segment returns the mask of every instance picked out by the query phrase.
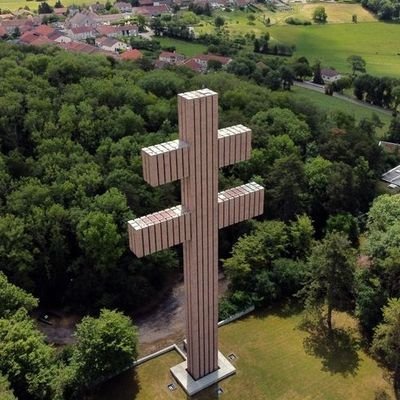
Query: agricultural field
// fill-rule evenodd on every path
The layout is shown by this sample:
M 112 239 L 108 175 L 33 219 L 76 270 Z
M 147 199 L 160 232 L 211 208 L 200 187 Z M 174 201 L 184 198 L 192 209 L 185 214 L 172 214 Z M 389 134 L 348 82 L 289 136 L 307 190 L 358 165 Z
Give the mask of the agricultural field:
M 349 55 L 356 54 L 361 56 L 366 60 L 368 72 L 374 75 L 400 77 L 400 24 L 392 24 L 380 22 L 371 23 L 319 25 L 305 26 L 272 26 L 269 31 L 273 39 L 286 44 L 292 44 L 296 46 L 295 56 L 305 56 L 312 61 L 319 59 L 324 66 L 334 67 L 341 72 L 350 72 L 350 68 L 346 60 Z
M 305 56 L 313 62 L 318 58 L 325 67 L 333 67 L 344 73 L 351 71 L 346 61 L 348 55 L 357 54 L 363 57 L 367 63 L 367 72 L 377 75 L 400 77 L 400 24 L 393 24 L 376 21 L 375 17 L 358 4 L 334 3 L 323 3 L 328 15 L 328 23 L 323 25 L 297 26 L 285 24 L 284 20 L 290 16 L 305 19 L 310 19 L 314 8 L 319 4 L 317 2 L 312 4 L 295 4 L 292 10 L 272 12 L 266 9 L 262 12 L 254 13 L 236 10 L 231 12 L 220 11 L 217 13 L 225 18 L 225 30 L 232 36 L 243 34 L 254 34 L 258 36 L 269 32 L 271 36 L 271 43 L 282 43 L 295 46 L 294 57 Z M 214 20 L 210 18 L 204 18 L 195 28 L 197 33 L 210 33 L 215 31 Z M 359 23 L 355 24 L 351 23 L 351 18 L 353 14 L 357 15 Z M 270 18 L 270 26 L 265 25 L 266 18 Z M 248 19 L 251 15 L 255 18 L 252 22 Z
M 378 111 L 373 111 L 361 105 L 353 104 L 339 98 L 327 95 L 311 90 L 299 87 L 292 87 L 291 91 L 291 95 L 300 98 L 304 98 L 310 101 L 323 110 L 327 112 L 340 111 L 350 114 L 358 121 L 364 118 L 370 118 L 373 113 L 377 114 L 383 125 L 382 127 L 377 129 L 378 138 L 382 138 L 388 130 L 391 120 L 391 116 L 384 112 Z
M 254 33 L 257 35 L 264 33 L 271 28 L 266 26 L 265 21 L 269 18 L 271 26 L 279 25 L 288 26 L 284 21 L 289 17 L 293 17 L 311 21 L 313 10 L 321 4 L 316 3 L 308 4 L 298 4 L 294 3 L 291 10 L 273 11 L 258 4 L 258 8 L 262 11 L 257 12 L 234 10 L 230 12 L 220 11 L 216 11 L 214 16 L 221 15 L 226 21 L 225 28 L 233 35 L 239 34 Z M 374 15 L 365 9 L 359 4 L 331 3 L 323 3 L 328 16 L 328 24 L 351 23 L 353 14 L 357 14 L 358 22 L 373 22 L 377 20 Z M 201 33 L 210 33 L 214 31 L 214 18 L 207 17 L 203 17 L 200 25 L 196 27 L 196 32 Z
M 365 353 L 360 344 L 355 321 L 345 314 L 335 314 L 335 325 L 340 329 L 333 336 L 333 342 L 323 338 L 310 336 L 299 328 L 302 314 L 289 308 L 281 311 L 260 313 L 220 328 L 220 348 L 225 355 L 233 352 L 238 358 L 234 361 L 238 374 L 219 383 L 224 392 L 219 398 L 214 387 L 193 399 L 200 400 L 224 398 L 232 400 L 241 400 L 250 398 L 254 400 L 368 400 L 373 399 L 377 390 L 385 391 L 388 400 L 394 398 L 391 386 L 385 378 L 385 371 L 380 368 L 376 362 Z M 179 388 L 170 392 L 166 386 L 173 381 L 168 369 L 181 361 L 177 353 L 171 352 L 146 363 L 133 370 L 129 370 L 100 387 L 92 400 L 164 400 L 168 399 L 187 400 L 186 394 Z
M 0 0 L 0 9 L 4 10 L 8 10 L 15 11 L 26 6 L 32 11 L 37 10 L 38 6 L 41 1 L 13 0 Z M 90 4 L 92 3 L 85 0 L 62 0 L 62 4 L 65 6 L 76 5 Z M 53 7 L 56 2 L 56 0 L 49 0 L 48 3 Z

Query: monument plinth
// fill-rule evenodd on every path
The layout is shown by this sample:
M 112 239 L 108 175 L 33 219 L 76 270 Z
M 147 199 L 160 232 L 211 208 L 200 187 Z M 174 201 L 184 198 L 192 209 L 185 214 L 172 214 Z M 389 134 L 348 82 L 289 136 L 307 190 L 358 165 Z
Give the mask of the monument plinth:
M 183 242 L 183 255 L 186 308 L 187 361 L 171 369 L 172 373 L 190 395 L 234 372 L 234 368 L 218 351 L 218 229 L 237 223 L 263 213 L 264 191 L 263 187 L 253 182 L 218 193 L 218 168 L 249 159 L 251 152 L 251 131 L 242 125 L 238 125 L 218 130 L 218 94 L 208 89 L 178 94 L 178 107 L 179 139 L 142 149 L 143 171 L 144 178 L 152 187 L 181 179 L 181 205 L 139 218 L 128 222 L 130 249 L 139 257 L 179 244 Z

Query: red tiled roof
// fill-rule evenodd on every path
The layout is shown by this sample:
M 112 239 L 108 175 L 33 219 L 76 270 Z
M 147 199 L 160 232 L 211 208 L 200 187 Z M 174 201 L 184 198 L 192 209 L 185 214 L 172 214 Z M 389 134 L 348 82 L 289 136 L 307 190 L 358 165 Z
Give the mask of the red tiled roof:
M 121 58 L 124 60 L 137 60 L 143 57 L 143 55 L 140 51 L 136 49 L 132 49 L 132 50 L 125 51 L 125 52 L 121 54 Z
M 54 33 L 55 30 L 51 27 L 47 26 L 49 25 L 41 24 L 43 25 L 40 25 L 34 29 L 34 32 L 40 35 L 43 35 L 48 37 L 50 34 Z
M 186 60 L 180 65 L 182 65 L 194 71 L 195 72 L 203 72 L 204 69 L 202 65 L 197 62 L 196 62 L 194 58 L 191 58 Z
M 60 8 L 54 8 L 54 11 L 53 11 L 56 15 L 60 15 L 65 14 L 68 10 L 68 8 L 64 7 Z
M 40 36 L 32 31 L 28 31 L 21 35 L 19 39 L 21 43 L 30 44 L 36 39 Z
M 75 34 L 85 33 L 89 33 L 94 31 L 94 28 L 86 26 L 82 26 L 82 27 L 71 28 L 72 33 Z
M 108 35 L 113 33 L 117 33 L 118 32 L 117 27 L 109 25 L 99 25 L 101 26 L 97 26 L 96 29 L 100 34 L 104 35 Z
M 159 4 L 161 5 L 151 6 L 143 6 L 134 8 L 134 10 L 136 14 L 149 15 L 149 16 L 156 15 L 164 13 L 166 13 L 170 10 L 166 4 Z
M 54 44 L 54 42 L 50 39 L 45 36 L 40 36 L 38 37 L 29 44 L 37 46 L 39 45 Z

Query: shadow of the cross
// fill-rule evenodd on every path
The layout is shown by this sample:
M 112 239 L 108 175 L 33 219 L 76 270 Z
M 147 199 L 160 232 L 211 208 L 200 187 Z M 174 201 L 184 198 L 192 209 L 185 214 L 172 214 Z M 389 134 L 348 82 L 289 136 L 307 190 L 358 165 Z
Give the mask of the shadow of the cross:
M 187 396 L 187 400 L 210 400 L 219 399 L 220 397 L 219 390 L 223 390 L 220 385 L 216 384 L 215 384 L 205 389 L 196 395 L 195 395 L 191 397 Z
M 330 332 L 326 328 L 322 328 L 310 333 L 308 337 L 304 339 L 304 346 L 306 353 L 321 359 L 323 371 L 328 371 L 334 374 L 338 373 L 344 376 L 352 375 L 356 375 L 360 361 L 358 352 L 360 345 L 357 339 L 352 335 L 351 331 L 347 331 L 343 329 L 336 328 Z

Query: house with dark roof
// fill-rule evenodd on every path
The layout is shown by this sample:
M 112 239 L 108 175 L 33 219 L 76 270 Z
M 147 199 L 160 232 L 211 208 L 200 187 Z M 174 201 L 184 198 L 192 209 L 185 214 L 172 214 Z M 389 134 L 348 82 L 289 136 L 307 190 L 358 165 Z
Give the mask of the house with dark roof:
M 128 50 L 130 48 L 126 43 L 122 42 L 110 37 L 100 37 L 102 38 L 97 38 L 95 41 L 96 46 L 97 46 L 103 50 L 113 52 L 119 52 Z
M 185 60 L 185 56 L 181 54 L 174 52 L 162 51 L 157 59 L 168 64 L 172 64 L 173 65 L 181 63 Z
M 67 34 L 71 39 L 76 40 L 85 40 L 87 39 L 96 37 L 96 30 L 94 27 L 88 26 L 84 26 L 80 27 L 70 28 L 67 32 Z
M 116 2 L 114 5 L 115 8 L 119 10 L 120 13 L 131 13 L 132 11 L 132 6 L 130 3 L 126 2 L 125 2 L 119 1 L 121 2 Z
M 97 18 L 98 16 L 96 14 L 89 11 L 85 11 L 87 12 L 78 12 L 68 19 L 67 24 L 66 22 L 66 27 L 70 28 L 91 27 L 96 27 L 97 23 Z
M 34 22 L 32 18 L 28 18 L 26 19 L 19 19 L 5 20 L 1 21 L 0 26 L 4 28 L 8 35 L 11 35 L 18 31 L 22 34 L 34 28 Z
M 335 70 L 330 68 L 322 68 L 321 71 L 321 76 L 325 83 L 332 83 L 338 80 L 343 76 Z

